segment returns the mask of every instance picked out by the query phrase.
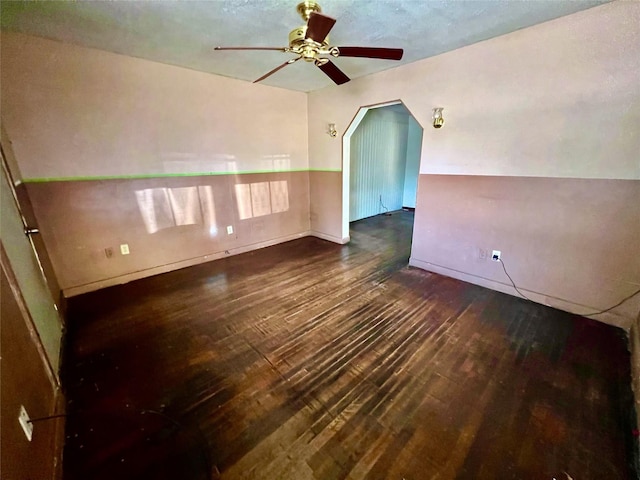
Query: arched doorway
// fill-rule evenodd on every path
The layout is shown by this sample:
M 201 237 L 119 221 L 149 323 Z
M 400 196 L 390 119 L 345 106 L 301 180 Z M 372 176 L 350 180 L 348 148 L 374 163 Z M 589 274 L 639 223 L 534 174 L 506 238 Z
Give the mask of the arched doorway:
M 415 208 L 415 203 L 423 129 L 407 108 L 400 100 L 360 108 L 343 136 L 343 165 L 342 234 L 343 238 L 349 238 L 349 226 L 352 221 L 404 208 Z

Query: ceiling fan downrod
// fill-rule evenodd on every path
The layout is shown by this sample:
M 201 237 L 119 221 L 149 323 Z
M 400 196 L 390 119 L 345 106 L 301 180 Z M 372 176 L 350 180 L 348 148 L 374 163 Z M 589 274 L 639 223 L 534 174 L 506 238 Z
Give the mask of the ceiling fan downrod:
M 301 16 L 305 23 L 309 20 L 311 13 L 321 13 L 321 8 L 319 4 L 313 1 L 308 0 L 298 4 L 296 8 L 297 11 Z

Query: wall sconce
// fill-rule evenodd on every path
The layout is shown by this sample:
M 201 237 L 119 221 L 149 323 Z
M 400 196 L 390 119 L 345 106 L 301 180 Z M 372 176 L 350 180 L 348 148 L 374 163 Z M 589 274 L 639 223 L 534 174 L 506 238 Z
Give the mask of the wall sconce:
M 335 125 L 335 123 L 329 123 L 327 133 L 332 137 L 336 137 L 337 135 L 337 131 Z
M 443 108 L 434 108 L 433 111 L 433 127 L 437 129 L 441 128 L 444 124 L 444 120 L 442 112 Z

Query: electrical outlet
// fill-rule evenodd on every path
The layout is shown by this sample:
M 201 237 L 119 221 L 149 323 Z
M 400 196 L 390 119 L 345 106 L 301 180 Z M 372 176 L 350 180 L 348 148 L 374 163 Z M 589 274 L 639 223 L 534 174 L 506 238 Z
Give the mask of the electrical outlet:
M 486 249 L 480 248 L 478 252 L 479 252 L 478 255 L 479 260 L 486 261 L 486 260 L 488 256 L 488 252 Z
M 493 250 L 492 253 L 492 257 L 491 257 L 493 261 L 500 261 L 501 255 L 501 251 L 495 250 Z
M 29 416 L 24 406 L 21 405 L 18 419 L 21 426 L 28 440 L 28 441 L 32 441 L 33 429 L 33 425 L 30 421 Z
M 234 234 L 233 233 L 233 226 L 229 225 L 228 227 L 227 225 L 227 231 L 228 235 Z
M 128 244 L 121 244 L 120 246 L 120 250 L 122 255 L 126 255 L 130 254 L 130 252 Z

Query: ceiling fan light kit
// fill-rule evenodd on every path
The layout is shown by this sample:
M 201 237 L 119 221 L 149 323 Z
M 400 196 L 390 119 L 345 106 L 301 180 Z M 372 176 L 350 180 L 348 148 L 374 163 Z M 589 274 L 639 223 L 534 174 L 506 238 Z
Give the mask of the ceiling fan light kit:
M 335 19 L 322 14 L 320 5 L 313 1 L 305 1 L 297 5 L 297 10 L 306 24 L 293 30 L 289 34 L 289 47 L 215 47 L 215 50 L 252 50 L 277 51 L 296 54 L 298 56 L 285 62 L 254 81 L 256 83 L 265 79 L 287 66 L 301 59 L 309 63 L 313 63 L 335 83 L 340 85 L 350 81 L 349 77 L 336 66 L 329 57 L 355 57 L 394 60 L 401 60 L 404 50 L 395 48 L 365 47 L 338 47 L 330 45 L 328 34 L 336 22 Z

